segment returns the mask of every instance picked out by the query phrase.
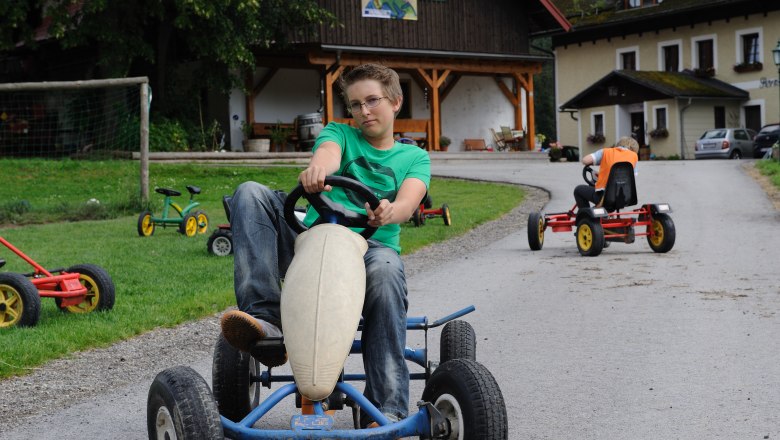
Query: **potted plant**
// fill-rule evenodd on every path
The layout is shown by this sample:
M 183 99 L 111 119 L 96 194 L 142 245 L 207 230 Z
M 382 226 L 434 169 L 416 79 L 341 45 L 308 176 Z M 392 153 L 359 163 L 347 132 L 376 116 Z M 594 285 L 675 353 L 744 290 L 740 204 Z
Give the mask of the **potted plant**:
M 293 130 L 283 125 L 282 121 L 277 121 L 276 125 L 272 126 L 270 130 L 270 134 L 271 142 L 274 146 L 274 151 L 283 151 L 287 143 L 287 140 L 292 131 Z
M 652 130 L 648 133 L 651 138 L 658 139 L 664 138 L 668 137 L 669 133 L 667 129 L 665 127 L 662 127 Z
M 445 136 L 441 136 L 439 139 L 439 143 L 440 151 L 448 151 L 448 148 L 451 143 L 451 139 L 449 137 Z
M 244 138 L 242 145 L 245 152 L 269 152 L 269 143 L 267 139 L 260 139 L 252 138 L 253 132 L 253 125 L 246 121 L 242 121 L 241 128 Z
M 751 63 L 742 63 L 734 65 L 733 70 L 738 73 L 750 72 L 757 71 L 761 71 L 763 68 L 763 64 L 760 62 L 753 62 Z
M 558 162 L 563 156 L 563 151 L 562 146 L 560 142 L 555 141 L 549 143 L 548 155 L 551 162 Z

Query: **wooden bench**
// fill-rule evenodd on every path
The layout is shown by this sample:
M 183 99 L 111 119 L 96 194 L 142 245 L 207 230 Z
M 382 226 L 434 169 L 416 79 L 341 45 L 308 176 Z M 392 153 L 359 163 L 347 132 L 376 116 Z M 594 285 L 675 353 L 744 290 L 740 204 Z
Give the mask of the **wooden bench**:
M 393 132 L 403 137 L 415 140 L 421 148 L 425 149 L 427 145 L 430 120 L 424 119 L 396 119 L 394 123 Z
M 486 143 L 484 139 L 464 139 L 464 143 L 465 151 L 485 151 L 488 149 Z
M 293 145 L 296 150 L 298 149 L 298 138 L 297 127 L 295 123 L 281 123 L 259 122 L 252 123 L 253 138 L 266 139 L 271 139 L 271 132 L 278 127 L 287 130 L 288 134 L 286 141 L 286 143 Z M 283 151 L 285 145 L 272 145 L 273 151 Z

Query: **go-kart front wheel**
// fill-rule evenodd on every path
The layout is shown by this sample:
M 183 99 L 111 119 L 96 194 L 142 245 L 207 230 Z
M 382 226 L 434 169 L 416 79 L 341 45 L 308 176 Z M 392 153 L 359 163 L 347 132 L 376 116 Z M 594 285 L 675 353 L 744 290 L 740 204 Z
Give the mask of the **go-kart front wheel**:
M 542 249 L 544 242 L 545 221 L 543 216 L 538 212 L 533 212 L 529 214 L 527 228 L 527 236 L 530 249 L 534 251 Z
M 255 378 L 259 376 L 261 368 L 257 360 L 247 353 L 239 351 L 230 345 L 220 332 L 213 354 L 212 376 L 213 394 L 220 414 L 235 422 L 239 422 L 253 409 L 259 404 L 261 387 Z
M 11 327 L 17 325 L 21 327 L 31 327 L 36 325 L 39 319 L 41 304 L 39 293 L 36 287 L 28 278 L 21 274 L 8 272 L 10 273 L 0 273 L 0 328 Z
M 152 212 L 147 210 L 142 212 L 139 216 L 137 224 L 137 231 L 139 236 L 146 237 L 153 235 L 155 229 L 155 225 L 152 219 Z
M 466 359 L 476 361 L 476 337 L 474 329 L 468 322 L 460 320 L 455 320 L 447 323 L 443 328 L 440 339 L 440 363 L 442 364 L 453 359 Z
M 216 256 L 227 256 L 233 253 L 232 236 L 232 232 L 225 229 L 217 229 L 211 235 L 207 243 L 207 250 L 212 254 Z
M 152 440 L 207 440 L 224 438 L 219 412 L 206 382 L 199 374 L 189 367 L 183 366 L 178 366 L 161 371 L 154 380 L 149 390 L 147 405 L 147 420 L 148 438 Z
M 670 216 L 666 214 L 654 214 L 651 223 L 648 227 L 648 231 L 647 242 L 655 253 L 665 253 L 672 249 L 675 242 L 676 236 L 675 226 Z
M 424 225 L 425 219 L 425 217 L 422 211 L 418 207 L 414 212 L 412 216 L 412 220 L 414 225 L 417 227 Z
M 73 313 L 87 313 L 97 310 L 108 310 L 112 309 L 115 302 L 115 286 L 109 274 L 102 268 L 93 264 L 83 264 L 72 266 L 64 271 L 68 273 L 78 273 L 81 285 L 87 288 L 86 295 L 81 303 L 64 307 L 60 306 L 62 302 L 61 298 L 56 298 L 55 301 L 57 305 L 61 310 Z
M 579 251 L 582 256 L 598 256 L 604 248 L 604 232 L 600 222 L 595 219 L 584 217 L 577 222 L 576 236 L 577 246 Z
M 463 439 L 505 440 L 508 436 L 508 426 L 505 402 L 497 382 L 487 368 L 475 361 L 464 359 L 455 359 L 441 364 L 432 374 L 425 387 L 422 397 L 423 401 L 432 403 L 437 410 L 449 421 L 450 435 L 444 438 L 452 440 Z
M 196 235 L 198 230 L 198 221 L 195 215 L 191 213 L 187 213 L 183 218 L 179 226 L 179 232 L 188 237 L 192 237 Z

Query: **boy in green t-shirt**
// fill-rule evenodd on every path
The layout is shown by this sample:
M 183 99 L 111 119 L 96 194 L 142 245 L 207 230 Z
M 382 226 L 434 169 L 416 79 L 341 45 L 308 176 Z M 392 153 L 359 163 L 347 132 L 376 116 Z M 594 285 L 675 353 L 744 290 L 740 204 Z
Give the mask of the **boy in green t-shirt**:
M 407 222 L 424 196 L 430 181 L 430 160 L 427 152 L 415 146 L 396 142 L 393 137 L 393 123 L 403 101 L 398 74 L 385 66 L 365 64 L 344 73 L 339 81 L 343 96 L 358 128 L 336 123 L 329 123 L 318 136 L 309 165 L 298 178 L 307 193 L 328 192 L 331 199 L 354 211 L 367 213 L 370 225 L 379 229 L 368 242 L 369 248 L 364 257 L 366 268 L 366 293 L 363 310 L 364 324 L 361 338 L 366 380 L 364 394 L 391 422 L 408 416 L 409 373 L 404 357 L 406 338 L 407 287 L 399 246 L 400 223 Z M 284 196 L 254 181 L 239 185 L 231 201 L 231 225 L 234 247 L 234 284 L 239 311 L 228 311 L 222 318 L 222 331 L 227 341 L 240 350 L 249 352 L 260 338 L 282 336 L 279 303 L 281 290 L 280 283 L 292 259 L 296 233 L 285 223 L 283 214 Z M 328 174 L 354 178 L 370 188 L 381 201 L 376 210 L 354 200 L 341 189 L 323 183 Z M 269 366 L 282 365 L 287 359 L 262 356 L 259 360 Z M 318 214 L 311 209 L 303 221 L 308 226 L 316 220 Z M 361 412 L 361 428 L 377 424 Z

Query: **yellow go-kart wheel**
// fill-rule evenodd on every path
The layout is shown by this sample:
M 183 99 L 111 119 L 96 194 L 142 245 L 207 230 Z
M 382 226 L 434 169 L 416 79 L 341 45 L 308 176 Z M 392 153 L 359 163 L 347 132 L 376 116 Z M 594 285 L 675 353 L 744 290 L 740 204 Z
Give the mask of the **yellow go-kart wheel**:
M 147 210 L 141 213 L 138 218 L 137 229 L 139 236 L 147 237 L 153 235 L 155 229 L 155 225 L 152 219 L 152 212 Z
M 208 216 L 202 211 L 198 211 L 194 214 L 197 221 L 197 234 L 203 234 L 208 231 L 209 221 Z
M 604 233 L 603 228 L 598 220 L 585 217 L 578 221 L 576 232 L 577 246 L 579 251 L 582 256 L 598 256 L 601 252 L 604 246 Z
M 443 221 L 445 226 L 451 226 L 452 222 L 450 211 L 447 204 L 443 204 L 441 208 Z
M 188 237 L 192 237 L 196 235 L 198 231 L 198 220 L 194 214 L 187 214 L 183 218 L 179 228 L 179 232 Z
M 648 227 L 648 233 L 647 240 L 652 250 L 658 253 L 665 253 L 672 249 L 675 242 L 676 234 L 675 227 L 671 217 L 666 214 L 655 214 L 652 219 L 651 223 Z
M 79 273 L 79 282 L 88 289 L 84 300 L 79 304 L 62 307 L 62 302 L 61 298 L 56 298 L 55 301 L 58 307 L 63 311 L 82 314 L 91 312 L 97 310 L 107 310 L 112 309 L 115 301 L 115 287 L 109 274 L 102 268 L 96 265 L 90 264 L 83 264 L 72 266 L 64 271 L 68 273 Z
M 31 281 L 23 275 L 15 273 L 0 273 L 0 328 L 11 327 L 16 325 L 30 327 L 36 325 L 39 319 L 41 303 L 39 294 L 37 289 Z
M 544 216 L 537 212 L 533 212 L 529 214 L 527 228 L 527 236 L 530 249 L 535 251 L 542 249 L 544 242 L 545 221 Z

